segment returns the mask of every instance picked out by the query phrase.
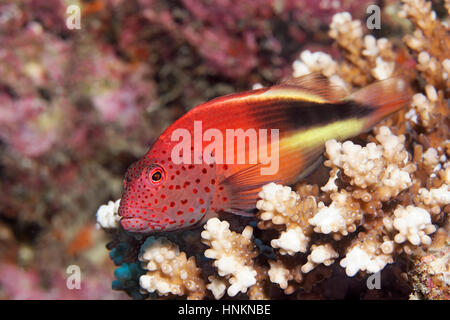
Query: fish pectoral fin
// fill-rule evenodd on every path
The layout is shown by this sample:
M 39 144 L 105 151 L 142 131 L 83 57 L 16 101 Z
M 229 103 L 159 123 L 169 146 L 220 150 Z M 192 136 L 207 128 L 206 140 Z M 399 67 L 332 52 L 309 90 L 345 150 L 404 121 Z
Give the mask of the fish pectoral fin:
M 226 185 L 231 186 L 239 186 L 240 191 L 244 190 L 247 191 L 258 187 L 258 185 L 265 179 L 261 179 L 261 173 L 262 163 L 254 164 L 253 165 L 243 166 L 240 170 L 236 170 L 234 173 L 222 180 L 219 184 L 226 186 Z
M 319 103 L 335 103 L 343 99 L 348 96 L 348 92 L 342 87 L 334 84 L 326 77 L 319 73 L 312 73 L 306 75 L 286 80 L 278 85 L 274 86 L 270 91 L 286 91 L 286 94 L 290 93 L 294 99 L 297 98 L 303 100 L 308 100 Z
M 223 196 L 229 199 L 226 204 L 225 212 L 226 211 L 246 216 L 253 215 L 248 212 L 256 207 L 256 202 L 258 198 L 258 194 L 262 187 L 263 186 L 271 182 L 278 182 L 278 180 L 272 176 L 261 175 L 262 164 L 256 164 L 245 167 L 240 170 L 238 170 L 223 180 L 218 184 L 224 187 L 223 191 Z
M 297 176 L 296 181 L 299 181 L 307 177 L 311 174 L 322 164 L 324 160 L 323 151 L 321 148 L 320 150 L 316 150 L 316 152 L 309 155 L 310 158 L 306 160 L 306 165 L 307 165 L 305 169 L 301 171 L 301 173 Z M 316 156 L 317 158 L 318 159 L 314 160 Z

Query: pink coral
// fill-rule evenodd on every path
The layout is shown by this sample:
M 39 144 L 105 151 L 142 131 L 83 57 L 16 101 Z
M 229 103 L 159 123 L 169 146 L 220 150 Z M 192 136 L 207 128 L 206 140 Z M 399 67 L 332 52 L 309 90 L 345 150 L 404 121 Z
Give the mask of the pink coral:
M 86 278 L 82 280 L 80 289 L 68 289 L 67 284 L 67 274 L 61 273 L 55 274 L 50 281 L 51 285 L 50 288 L 46 288 L 42 285 L 42 281 L 41 277 L 37 271 L 25 271 L 21 270 L 16 266 L 9 264 L 0 264 L 0 282 L 1 288 L 0 293 L 0 297 L 16 300 L 67 300 L 80 299 L 89 300 L 100 299 L 105 300 L 126 298 L 125 295 L 111 291 L 109 282 L 112 281 L 112 276 L 105 274 L 100 281 L 100 277 Z M 103 281 L 108 277 L 110 281 Z

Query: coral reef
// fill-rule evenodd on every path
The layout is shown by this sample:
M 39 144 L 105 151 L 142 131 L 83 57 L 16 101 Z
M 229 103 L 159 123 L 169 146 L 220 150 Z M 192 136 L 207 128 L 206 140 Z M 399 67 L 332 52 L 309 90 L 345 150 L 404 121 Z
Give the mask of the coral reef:
M 212 217 L 204 226 L 205 230 L 201 235 L 203 243 L 212 248 L 205 250 L 205 257 L 216 260 L 214 264 L 218 271 L 219 276 L 229 278 L 228 281 L 231 285 L 227 290 L 228 295 L 232 297 L 241 292 L 245 293 L 248 288 L 256 284 L 256 277 L 257 273 L 253 266 L 253 259 L 258 253 L 253 249 L 254 245 L 251 240 L 253 231 L 252 227 L 248 226 L 243 230 L 242 234 L 238 234 L 229 230 L 229 223 Z M 219 280 L 215 277 L 210 285 L 214 290 L 216 298 L 220 298 L 223 294 L 217 285 Z
M 407 298 L 413 289 L 415 298 L 448 299 L 448 241 L 448 229 L 444 228 L 450 208 L 449 121 L 450 69 L 449 4 L 422 0 L 386 1 L 382 9 L 382 30 L 366 30 L 362 18 L 370 1 L 309 1 L 305 0 L 209 1 L 113 0 L 73 1 L 81 7 L 82 30 L 69 30 L 66 25 L 67 0 L 1 1 L 0 6 L 0 273 L 0 298 L 66 299 L 127 298 L 124 293 L 111 291 L 110 285 L 134 298 L 253 299 Z M 385 120 L 370 132 L 346 142 L 328 141 L 323 166 L 296 186 L 266 185 L 257 204 L 259 212 L 253 219 L 224 214 L 197 229 L 147 238 L 125 233 L 118 225 L 118 201 L 98 206 L 120 196 L 125 169 L 146 151 L 165 127 L 195 105 L 221 95 L 270 84 L 317 71 L 348 92 L 377 80 L 401 73 L 414 91 L 410 107 Z M 66 289 L 66 267 L 77 264 L 83 273 L 81 291 Z M 366 286 L 367 275 L 381 270 L 382 290 L 369 290 Z M 97 229 L 94 215 L 97 209 Z
M 186 295 L 188 299 L 202 299 L 204 295 L 205 287 L 203 280 L 199 276 L 200 269 L 196 267 L 195 258 L 191 256 L 188 260 L 184 252 L 180 252 L 178 247 L 166 239 L 162 238 L 155 239 L 150 236 L 142 246 L 139 258 L 143 265 L 143 268 L 149 272 L 139 277 L 140 287 L 150 292 L 156 292 L 160 295 L 174 294 L 175 295 Z
M 219 299 L 228 297 L 257 299 L 276 298 L 306 299 L 311 298 L 342 298 L 357 286 L 360 297 L 371 298 L 401 295 L 405 299 L 412 286 L 415 293 L 410 297 L 433 299 L 448 299 L 448 230 L 442 227 L 448 220 L 450 205 L 450 164 L 448 89 L 449 46 L 448 23 L 442 22 L 432 10 L 430 2 L 419 0 L 404 0 L 399 14 L 400 20 L 406 18 L 412 23 L 402 40 L 375 37 L 365 31 L 362 23 L 346 11 L 332 16 L 329 33 L 342 55 L 340 61 L 327 52 L 304 50 L 293 64 L 293 77 L 318 71 L 349 92 L 354 88 L 401 73 L 415 92 L 409 107 L 377 125 L 372 131 L 352 140 L 341 142 L 331 140 L 326 143 L 324 166 L 292 188 L 273 183 L 263 186 L 256 206 L 259 211 L 255 218 L 243 223 L 234 216 L 223 216 L 227 221 L 216 218 L 207 220 L 199 240 L 208 247 L 186 248 L 187 252 L 197 256 L 203 251 L 206 259 L 197 259 L 198 279 L 209 280 L 204 297 Z M 383 280 L 392 276 L 400 286 L 393 288 L 382 281 L 384 290 L 373 290 L 356 285 L 373 273 L 380 273 Z M 194 244 L 199 238 L 191 235 L 189 243 Z M 182 234 L 175 235 L 173 239 L 186 239 Z M 439 250 L 434 247 L 441 242 Z
M 118 215 L 118 211 L 120 204 L 120 199 L 116 200 L 118 201 L 112 202 L 114 201 L 109 201 L 108 204 L 100 206 L 96 214 L 98 225 L 100 227 L 106 229 L 113 229 L 118 227 L 119 226 L 120 216 Z
M 299 195 L 292 191 L 290 187 L 285 187 L 272 183 L 263 187 L 262 191 L 258 194 L 261 199 L 257 203 L 257 208 L 263 211 L 261 215 L 261 220 L 265 221 L 270 220 L 275 225 L 282 224 L 286 224 L 286 230 L 282 232 L 279 238 L 271 240 L 271 246 L 275 248 L 280 248 L 281 254 L 288 254 L 293 255 L 298 252 L 305 252 L 310 238 L 308 236 L 311 232 L 311 227 L 307 218 L 308 213 L 312 212 L 316 207 L 316 203 L 314 198 L 307 198 L 301 199 Z M 302 215 L 295 214 L 296 205 L 301 202 L 301 210 L 306 214 Z
M 182 114 L 197 104 L 217 96 L 248 89 L 254 82 L 273 83 L 290 73 L 290 64 L 302 46 L 309 45 L 325 48 L 328 44 L 325 27 L 338 8 L 300 1 L 275 2 L 266 0 L 244 3 L 240 1 L 211 1 L 111 0 L 79 1 L 49 0 L 5 0 L 0 3 L 0 187 L 0 247 L 0 261 L 26 269 L 44 279 L 51 272 L 60 273 L 70 264 L 78 264 L 84 272 L 85 278 L 96 277 L 92 272 L 98 268 L 112 273 L 113 267 L 102 248 L 109 236 L 93 228 L 95 223 L 92 213 L 102 203 L 120 196 L 124 172 L 148 147 L 167 126 Z M 134 260 L 119 263 L 116 286 L 139 296 L 128 277 L 135 278 Z M 69 29 L 66 24 L 68 16 L 66 10 L 69 4 L 80 6 L 81 29 Z M 100 212 L 99 225 L 112 230 L 118 221 L 105 206 Z M 345 3 L 344 8 L 359 15 L 363 14 L 366 1 L 357 4 Z
M 414 253 L 408 275 L 413 285 L 414 290 L 411 294 L 410 299 L 429 299 L 450 300 L 450 268 L 449 264 L 450 258 L 450 254 L 448 232 L 448 223 L 437 231 L 433 244 L 428 250 L 419 250 Z

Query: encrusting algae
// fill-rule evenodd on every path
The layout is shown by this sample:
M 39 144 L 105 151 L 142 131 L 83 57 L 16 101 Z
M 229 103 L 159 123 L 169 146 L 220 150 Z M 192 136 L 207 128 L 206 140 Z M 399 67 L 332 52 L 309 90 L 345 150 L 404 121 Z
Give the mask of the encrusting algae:
M 192 230 L 164 233 L 164 238 L 146 238 L 142 234 L 134 236 L 117 227 L 118 208 L 112 203 L 98 212 L 98 224 L 113 235 L 114 240 L 109 247 L 113 261 L 138 265 L 144 271 L 132 281 L 141 285 L 119 288 L 136 297 L 131 291 L 144 289 L 159 296 L 183 295 L 191 299 L 219 299 L 228 297 L 250 299 L 291 298 L 297 299 L 345 297 L 344 291 L 361 278 L 383 270 L 382 278 L 390 273 L 414 293 L 410 298 L 449 299 L 448 214 L 450 210 L 450 141 L 449 129 L 450 39 L 448 25 L 438 19 L 429 2 L 421 0 L 404 0 L 399 16 L 412 22 L 414 30 L 403 38 L 403 46 L 396 49 L 389 39 L 364 35 L 362 23 L 345 12 L 333 16 L 329 34 L 335 41 L 343 56 L 343 61 L 335 61 L 327 53 L 304 51 L 293 65 L 295 77 L 316 72 L 350 92 L 359 87 L 400 74 L 415 92 L 409 105 L 373 128 L 370 132 L 351 140 L 341 142 L 331 139 L 325 143 L 324 166 L 292 188 L 275 182 L 263 185 L 255 205 L 259 211 L 253 218 L 225 214 L 210 218 L 203 226 Z M 374 294 L 362 287 L 361 297 L 386 294 L 381 290 Z M 386 285 L 390 295 L 397 289 Z M 339 287 L 340 293 L 332 293 L 334 287 Z M 446 0 L 446 7 L 450 12 L 450 2 Z

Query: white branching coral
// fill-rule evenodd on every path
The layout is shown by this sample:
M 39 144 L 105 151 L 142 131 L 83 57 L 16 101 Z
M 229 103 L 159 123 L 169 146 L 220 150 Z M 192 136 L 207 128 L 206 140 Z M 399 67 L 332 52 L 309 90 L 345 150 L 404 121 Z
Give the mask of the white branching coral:
M 323 186 L 321 188 L 322 191 L 327 192 L 334 192 L 338 191 L 338 186 L 336 185 L 336 181 L 338 178 L 338 174 L 340 170 L 337 168 L 332 168 L 334 169 L 330 170 L 330 176 L 327 183 Z
M 360 146 L 348 141 L 341 143 L 334 140 L 328 141 L 325 146 L 327 159 L 324 164 L 331 169 L 328 182 L 321 188 L 323 194 L 304 192 L 298 188 L 296 193 L 291 188 L 272 183 L 265 186 L 259 194 L 260 199 L 257 203 L 257 207 L 260 211 L 259 218 L 264 222 L 268 221 L 275 225 L 286 225 L 286 230 L 281 232 L 280 237 L 270 241 L 272 247 L 281 249 L 276 253 L 293 255 L 299 252 L 308 253 L 308 261 L 300 268 L 299 273 L 307 273 L 320 264 L 329 265 L 339 258 L 339 253 L 334 248 L 344 249 L 345 256 L 341 258 L 340 263 L 348 276 L 353 276 L 360 271 L 370 273 L 376 273 L 393 261 L 395 256 L 403 252 L 409 255 L 419 246 L 426 247 L 432 243 L 431 235 L 437 229 L 432 223 L 448 211 L 450 194 L 447 181 L 450 171 L 447 161 L 449 148 L 430 143 L 425 152 L 415 152 L 424 149 L 420 144 L 415 144 L 414 157 L 406 150 L 404 135 L 394 135 L 388 127 L 381 126 L 374 129 L 376 134 L 373 140 L 365 146 Z M 268 273 L 271 282 L 277 283 L 283 290 L 291 286 L 287 283 L 293 279 L 292 270 L 284 265 L 282 261 L 271 261 Z M 315 242 L 314 232 L 331 235 L 337 244 L 332 243 Z M 425 189 L 418 178 L 424 174 L 431 175 L 426 185 L 435 187 Z M 395 207 L 385 206 L 386 202 L 394 200 L 399 203 Z M 431 98 L 434 94 L 433 88 L 429 87 L 426 91 Z M 348 237 L 349 233 L 358 231 L 356 237 Z
M 390 50 L 390 42 L 385 38 L 381 38 L 377 40 L 374 36 L 370 35 L 366 35 L 364 38 L 364 48 L 361 53 L 365 56 L 370 60 L 375 62 L 375 67 L 371 71 L 373 77 L 378 80 L 383 80 L 389 78 L 393 74 L 395 67 L 395 63 L 392 61 L 385 61 L 380 55 L 382 52 Z
M 329 243 L 319 245 L 311 245 L 311 252 L 308 256 L 308 262 L 302 266 L 301 271 L 304 273 L 308 273 L 314 268 L 321 263 L 327 266 L 331 265 L 339 255 L 333 248 Z
M 294 213 L 296 205 L 300 198 L 300 196 L 289 187 L 273 183 L 269 183 L 262 188 L 258 195 L 262 199 L 257 202 L 257 209 L 264 211 L 261 215 L 261 219 L 266 220 L 271 220 L 275 224 L 286 224 L 288 221 L 290 216 Z
M 386 218 L 384 221 L 385 227 L 389 230 L 395 229 L 398 233 L 395 235 L 394 240 L 397 243 L 402 243 L 408 240 L 411 244 L 416 246 L 421 244 L 430 245 L 431 243 L 431 238 L 427 235 L 436 231 L 436 227 L 431 222 L 430 214 L 424 209 L 410 205 L 406 207 L 399 206 L 394 212 L 394 216 L 393 219 Z
M 343 143 L 338 142 L 335 140 L 330 140 L 325 143 L 326 153 L 329 159 L 326 163 L 327 166 L 335 166 L 343 169 L 344 172 L 348 177 L 352 178 L 351 183 L 364 188 L 377 182 L 383 168 L 381 159 L 382 151 L 375 143 L 370 143 L 364 148 L 359 145 L 355 145 L 350 140 Z
M 441 208 L 445 206 L 450 204 L 450 187 L 448 184 L 444 184 L 439 188 L 433 188 L 429 190 L 425 188 L 419 189 L 418 196 L 418 200 L 425 205 L 429 209 L 431 214 L 438 214 L 441 212 Z
M 442 178 L 445 183 L 448 186 L 446 187 L 450 187 L 450 162 L 446 162 L 445 166 L 443 167 L 446 168 L 442 170 Z
M 280 238 L 271 240 L 271 246 L 274 248 L 280 248 L 280 253 L 292 255 L 298 252 L 306 252 L 307 247 L 310 239 L 306 234 L 301 221 L 302 217 L 298 213 L 298 208 L 300 196 L 289 187 L 273 183 L 264 186 L 258 195 L 262 199 L 257 202 L 256 207 L 262 211 L 260 218 L 265 221 L 271 220 L 273 224 L 278 225 L 282 224 L 286 225 L 286 231 L 281 232 Z M 314 197 L 309 197 L 304 201 L 309 204 L 314 212 L 316 205 Z
M 218 271 L 219 276 L 227 278 L 231 285 L 227 291 L 228 295 L 232 297 L 241 292 L 245 293 L 249 287 L 253 286 L 256 282 L 256 277 L 257 273 L 253 266 L 253 259 L 257 253 L 254 249 L 254 245 L 251 239 L 253 232 L 252 227 L 248 226 L 243 230 L 242 234 L 230 231 L 228 222 L 219 220 L 216 217 L 208 220 L 204 226 L 205 230 L 201 234 L 202 242 L 211 248 L 205 251 L 205 256 L 211 259 L 215 259 L 214 264 Z M 214 284 L 211 284 L 210 289 L 216 288 Z M 215 293 L 220 297 L 219 290 Z
M 309 237 L 305 236 L 301 227 L 294 227 L 282 232 L 279 238 L 271 241 L 271 246 L 274 248 L 281 248 L 280 252 L 283 254 L 288 254 L 293 255 L 298 252 L 306 252 L 307 246 L 309 242 Z
M 404 41 L 417 57 L 417 63 L 416 70 L 420 72 L 422 78 L 424 78 L 427 84 L 425 88 L 426 97 L 422 94 L 418 94 L 413 97 L 413 107 L 420 111 L 421 124 L 428 128 L 437 124 L 433 120 L 433 112 L 437 112 L 437 104 L 447 104 L 439 93 L 444 93 L 450 86 L 450 80 L 449 73 L 450 67 L 448 51 L 448 25 L 438 19 L 436 13 L 432 9 L 432 2 L 423 0 L 402 0 L 403 4 L 399 16 L 407 19 L 413 22 L 415 29 L 414 34 L 404 36 Z
M 340 261 L 340 265 L 345 269 L 347 275 L 351 277 L 355 275 L 359 271 L 370 273 L 375 273 L 383 269 L 387 264 L 392 263 L 395 252 L 395 245 L 391 238 L 391 234 L 383 227 L 383 217 L 372 219 L 364 224 L 364 231 L 359 232 L 357 236 L 351 240 L 349 245 L 345 250 L 345 257 Z
M 351 195 L 344 190 L 343 190 L 338 193 L 334 193 L 330 196 L 333 201 L 329 206 L 325 206 L 324 202 L 320 202 L 318 206 L 319 210 L 314 216 L 313 218 L 309 219 L 309 223 L 314 227 L 314 232 L 327 234 L 332 233 L 339 233 L 345 236 L 350 232 L 354 232 L 362 219 L 362 213 L 359 207 L 354 205 L 351 201 Z
M 374 250 L 370 250 L 363 248 L 359 246 L 354 246 L 347 251 L 345 258 L 340 261 L 340 265 L 346 269 L 346 274 L 351 277 L 355 275 L 359 271 L 365 271 L 369 273 L 375 273 L 383 269 L 387 264 L 392 262 L 392 258 L 391 255 L 381 254 L 376 254 Z
M 361 21 L 357 20 L 353 20 L 351 14 L 347 12 L 334 14 L 329 33 L 330 37 L 334 39 L 339 47 L 343 49 L 342 52 L 346 60 L 339 62 L 336 73 L 349 84 L 355 84 L 359 86 L 365 85 L 372 80 L 383 80 L 392 76 L 396 67 L 395 58 L 392 48 L 392 43 L 386 38 L 377 39 L 372 35 L 364 35 Z
M 348 86 L 340 77 L 337 73 L 337 64 L 329 54 L 320 51 L 316 52 L 312 52 L 307 49 L 300 54 L 299 59 L 295 60 L 292 66 L 293 68 L 293 76 L 298 77 L 312 73 L 320 73 L 325 77 L 329 78 L 331 84 L 333 84 L 337 88 L 345 90 L 348 90 Z
M 120 205 L 120 198 L 114 202 L 110 201 L 105 205 L 101 205 L 97 211 L 96 216 L 97 222 L 97 226 L 106 229 L 111 229 L 119 227 L 119 222 L 121 218 L 118 214 L 118 210 Z
M 328 234 L 332 232 L 336 232 L 346 229 L 346 225 L 344 216 L 345 212 L 345 207 L 336 206 L 335 201 L 328 207 L 323 205 L 322 203 L 319 203 L 319 210 L 317 214 L 313 218 L 309 220 L 312 225 L 315 226 L 314 231 L 320 233 Z M 321 204 L 324 206 L 321 208 Z
M 383 80 L 387 79 L 392 76 L 393 72 L 394 72 L 395 66 L 394 62 L 384 61 L 382 57 L 377 57 L 375 61 L 376 63 L 376 67 L 371 70 L 371 72 L 374 78 L 378 80 Z
M 423 155 L 424 164 L 431 167 L 435 167 L 439 162 L 439 156 L 437 150 L 434 148 L 429 148 Z
M 139 259 L 142 263 L 142 268 L 148 270 L 147 274 L 141 276 L 139 280 L 141 288 L 150 292 L 156 292 L 160 295 L 165 296 L 169 294 L 180 295 L 187 295 L 187 299 L 202 299 L 205 293 L 205 287 L 203 279 L 200 276 L 200 269 L 196 267 L 195 257 L 187 258 L 185 253 L 180 251 L 177 245 L 164 238 L 157 238 L 149 237 L 141 247 Z
M 292 280 L 293 276 L 290 270 L 286 268 L 282 262 L 281 261 L 277 261 L 269 260 L 270 270 L 269 268 L 268 274 L 269 278 L 272 283 L 274 283 L 278 284 L 281 289 L 286 289 L 288 286 L 288 281 Z
M 383 201 L 386 201 L 412 185 L 411 173 L 416 170 L 415 164 L 409 163 L 409 155 L 404 146 L 405 137 L 403 135 L 397 136 L 391 133 L 389 128 L 384 126 L 380 128 L 376 138 L 380 144 L 368 143 L 365 148 L 354 144 L 350 141 L 342 143 L 332 140 L 325 142 L 326 152 L 329 159 L 324 164 L 332 168 L 338 168 L 343 171 L 345 175 L 351 179 L 350 183 L 361 188 L 378 185 L 378 194 Z
M 359 20 L 352 20 L 352 15 L 348 12 L 341 12 L 343 13 L 338 13 L 333 16 L 332 21 L 330 25 L 330 30 L 329 35 L 334 39 L 341 41 L 351 41 L 351 39 L 358 39 L 362 37 L 363 33 L 362 25 Z M 346 46 L 342 42 L 341 45 Z M 345 44 L 350 44 L 349 42 Z
M 436 106 L 435 102 L 425 95 L 421 93 L 416 93 L 412 98 L 411 108 L 410 111 L 413 110 L 416 115 L 418 115 L 418 120 L 415 121 L 427 127 L 431 124 L 431 120 L 433 112 L 435 112 Z M 428 94 L 433 95 L 433 92 Z
M 300 59 L 293 62 L 293 67 L 294 71 L 292 76 L 297 77 L 302 76 L 314 72 L 318 72 L 322 73 L 325 77 L 330 77 L 336 73 L 337 69 L 337 63 L 333 60 L 331 56 L 325 53 L 319 51 L 313 53 L 308 50 L 304 50 L 300 55 Z
M 365 36 L 364 37 L 364 49 L 362 52 L 363 55 L 368 56 L 375 57 L 379 55 L 380 51 L 386 50 L 390 47 L 388 39 L 384 38 L 377 39 L 372 35 L 367 35 Z
M 217 300 L 221 299 L 224 295 L 227 289 L 227 284 L 225 280 L 221 278 L 213 276 L 207 277 L 210 282 L 206 287 L 207 289 L 211 291 L 215 299 Z
M 450 59 L 445 59 L 442 63 L 442 65 L 444 70 L 443 74 L 443 78 L 446 80 L 449 80 L 450 78 Z
M 375 140 L 364 147 L 348 142 L 340 143 L 333 140 L 326 142 L 326 154 L 328 158 L 324 164 L 331 168 L 329 181 L 321 190 L 327 194 L 324 201 L 318 201 L 318 196 L 308 193 L 294 192 L 291 188 L 271 183 L 263 187 L 257 206 L 262 221 L 269 221 L 276 225 L 286 225 L 286 231 L 281 232 L 280 237 L 271 241 L 272 248 L 280 248 L 279 253 L 293 255 L 299 252 L 309 252 L 307 263 L 301 267 L 301 272 L 308 273 L 319 264 L 330 265 L 340 256 L 331 243 L 312 243 L 309 249 L 313 233 L 332 234 L 334 241 L 339 241 L 361 226 L 364 231 L 360 231 L 356 237 L 351 240 L 339 265 L 345 268 L 347 276 L 353 276 L 360 271 L 371 273 L 377 272 L 393 261 L 394 256 L 402 252 L 409 254 L 419 245 L 428 246 L 431 242 L 430 234 L 436 229 L 432 222 L 430 213 L 426 209 L 410 205 L 405 207 L 401 205 L 383 212 L 383 202 L 390 201 L 417 182 L 415 175 L 417 166 L 411 162 L 412 157 L 405 149 L 405 137 L 401 135 L 394 135 L 387 127 L 383 126 L 375 130 Z M 448 187 L 444 183 L 440 188 L 428 189 L 415 187 L 416 201 L 425 207 L 436 207 L 439 212 L 448 202 Z M 268 274 L 271 282 L 276 283 L 283 289 L 288 288 L 288 281 L 292 280 L 292 272 L 279 261 L 271 261 Z M 435 165 L 446 159 L 433 148 L 429 148 L 420 159 L 429 166 Z M 445 179 L 446 166 L 437 173 Z M 311 205 L 304 205 L 304 201 L 309 201 Z M 341 189 L 342 182 L 347 186 Z

